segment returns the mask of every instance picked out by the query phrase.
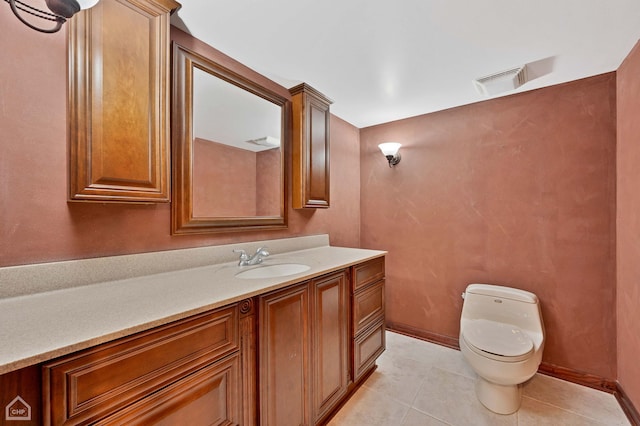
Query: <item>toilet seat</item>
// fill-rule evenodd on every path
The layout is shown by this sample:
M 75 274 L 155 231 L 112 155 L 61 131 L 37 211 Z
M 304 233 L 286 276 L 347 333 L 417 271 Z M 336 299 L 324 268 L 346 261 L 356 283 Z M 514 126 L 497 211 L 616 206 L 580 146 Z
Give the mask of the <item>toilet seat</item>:
M 515 362 L 525 360 L 529 358 L 534 349 L 534 345 L 530 337 L 524 332 L 514 325 L 496 322 L 484 319 L 477 319 L 475 320 L 469 320 L 465 326 L 461 335 L 471 350 L 485 357 L 504 362 Z

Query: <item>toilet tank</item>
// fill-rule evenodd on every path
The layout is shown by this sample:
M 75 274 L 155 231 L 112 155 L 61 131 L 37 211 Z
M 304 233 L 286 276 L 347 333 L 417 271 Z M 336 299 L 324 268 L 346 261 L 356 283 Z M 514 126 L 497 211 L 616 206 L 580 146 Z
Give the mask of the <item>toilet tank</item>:
M 461 320 L 484 319 L 503 323 L 512 324 L 523 330 L 544 335 L 544 328 L 538 299 L 536 295 L 527 291 L 508 287 L 485 284 L 470 284 L 465 291 Z

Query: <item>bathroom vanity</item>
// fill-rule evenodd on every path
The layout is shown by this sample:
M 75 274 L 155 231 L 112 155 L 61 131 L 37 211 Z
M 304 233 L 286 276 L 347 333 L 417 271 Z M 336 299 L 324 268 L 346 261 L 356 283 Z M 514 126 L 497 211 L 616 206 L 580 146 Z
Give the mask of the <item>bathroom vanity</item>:
M 33 424 L 220 424 L 305 425 L 324 424 L 375 368 L 375 360 L 384 350 L 384 252 L 323 246 L 271 255 L 260 265 L 238 268 L 237 261 L 190 268 L 0 300 L 0 319 L 5 337 L 0 354 L 0 394 L 7 398 L 22 397 L 31 409 Z M 237 272 L 281 265 L 309 265 L 306 271 L 284 276 L 241 279 Z M 243 245 L 219 246 L 227 250 Z

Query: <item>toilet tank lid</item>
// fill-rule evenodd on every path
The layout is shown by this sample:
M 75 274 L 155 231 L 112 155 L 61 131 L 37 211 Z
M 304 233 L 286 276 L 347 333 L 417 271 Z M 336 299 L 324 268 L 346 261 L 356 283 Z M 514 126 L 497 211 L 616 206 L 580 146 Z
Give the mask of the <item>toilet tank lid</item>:
M 535 304 L 539 302 L 537 296 L 533 293 L 523 290 L 502 286 L 486 284 L 469 284 L 466 290 L 466 293 L 476 294 L 502 298 Z

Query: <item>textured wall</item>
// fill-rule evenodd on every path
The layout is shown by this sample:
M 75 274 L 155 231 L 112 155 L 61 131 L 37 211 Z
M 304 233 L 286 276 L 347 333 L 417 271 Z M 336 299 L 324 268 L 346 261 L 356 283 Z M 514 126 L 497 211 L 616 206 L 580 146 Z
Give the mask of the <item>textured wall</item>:
M 282 165 L 282 153 L 280 149 L 271 149 L 257 152 L 197 138 L 194 140 L 193 193 L 193 206 L 194 216 L 278 216 L 281 212 Z
M 640 410 L 640 365 L 639 361 L 640 347 L 640 186 L 640 119 L 640 42 L 632 51 L 618 70 L 617 75 L 617 261 L 617 337 L 618 359 L 618 379 L 624 390 L 632 400 L 636 408 Z
M 0 9 L 0 27 L 7 36 L 0 37 L 1 64 L 0 75 L 0 266 L 6 266 L 69 259 L 173 249 L 323 233 L 329 233 L 332 245 L 359 246 L 359 142 L 358 129 L 335 117 L 331 117 L 332 157 L 332 208 L 324 211 L 296 211 L 289 208 L 289 228 L 284 231 L 229 233 L 188 236 L 170 236 L 170 205 L 112 205 L 88 203 L 67 203 L 66 62 L 66 27 L 59 34 L 47 35 L 38 33 L 19 23 L 6 6 Z
M 256 216 L 256 152 L 237 148 L 203 139 L 196 138 L 193 143 L 193 213 L 195 217 L 220 216 Z
M 616 375 L 615 331 L 615 74 L 609 74 L 363 129 L 361 129 L 361 219 L 362 247 L 388 249 L 387 276 L 387 317 L 390 322 L 449 337 L 457 337 L 462 300 L 460 296 L 468 283 L 492 283 L 523 288 L 540 296 L 547 337 L 544 358 L 546 362 L 614 379 Z M 391 170 L 376 145 L 387 140 L 403 143 L 401 163 Z
M 274 182 L 280 182 L 282 178 L 282 153 L 280 149 L 270 149 L 256 153 L 256 164 L 255 183 L 257 190 L 256 210 L 258 216 L 276 216 L 280 214 L 281 196 L 281 184 L 274 184 Z

